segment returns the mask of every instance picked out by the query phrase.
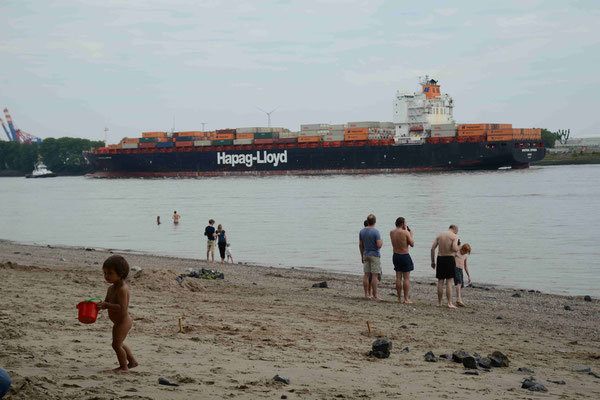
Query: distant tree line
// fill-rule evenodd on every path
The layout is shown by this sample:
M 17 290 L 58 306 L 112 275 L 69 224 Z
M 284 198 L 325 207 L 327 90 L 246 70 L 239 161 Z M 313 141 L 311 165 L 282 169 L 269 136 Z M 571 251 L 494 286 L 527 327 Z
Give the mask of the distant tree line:
M 92 170 L 91 166 L 83 156 L 83 151 L 103 146 L 103 141 L 93 141 L 86 139 L 64 137 L 59 139 L 51 138 L 44 139 L 40 144 L 22 144 L 15 142 L 0 141 L 0 171 L 16 171 L 27 173 L 32 171 L 40 154 L 43 162 L 47 165 L 49 169 L 58 174 L 71 175 L 83 174 Z
M 542 137 L 545 147 L 550 148 L 554 148 L 557 140 L 561 143 L 565 144 L 569 138 L 570 134 L 570 129 L 566 130 L 559 130 L 556 132 L 552 132 L 546 129 L 541 128 Z

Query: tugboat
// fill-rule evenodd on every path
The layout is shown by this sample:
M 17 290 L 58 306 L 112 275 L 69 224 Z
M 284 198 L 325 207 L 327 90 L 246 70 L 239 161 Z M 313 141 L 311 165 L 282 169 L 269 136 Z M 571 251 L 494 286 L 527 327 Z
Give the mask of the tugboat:
M 43 178 L 56 177 L 57 175 L 58 174 L 54 173 L 48 169 L 46 165 L 40 160 L 35 164 L 35 167 L 31 174 L 26 175 L 26 178 Z

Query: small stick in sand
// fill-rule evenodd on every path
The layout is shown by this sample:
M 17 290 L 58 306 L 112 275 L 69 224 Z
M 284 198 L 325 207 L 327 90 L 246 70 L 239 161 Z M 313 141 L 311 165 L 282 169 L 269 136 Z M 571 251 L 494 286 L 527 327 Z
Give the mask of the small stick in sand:
M 184 333 L 183 328 L 182 322 L 183 318 L 184 317 L 179 317 L 179 331 L 180 333 Z
M 367 329 L 368 327 L 368 333 L 370 337 L 371 334 L 371 329 L 369 321 L 366 321 Z

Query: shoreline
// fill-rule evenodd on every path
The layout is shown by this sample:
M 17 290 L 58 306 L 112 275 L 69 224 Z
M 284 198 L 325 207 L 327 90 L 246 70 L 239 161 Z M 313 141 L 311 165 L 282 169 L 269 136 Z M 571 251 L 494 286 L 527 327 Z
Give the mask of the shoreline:
M 149 251 L 136 250 L 132 249 L 119 249 L 74 245 L 54 244 L 52 245 L 33 242 L 24 242 L 16 241 L 0 238 L 0 244 L 5 243 L 17 245 L 40 247 L 45 247 L 52 246 L 52 248 L 61 249 L 82 250 L 86 248 L 92 248 L 98 251 L 112 251 L 127 254 L 151 257 L 160 257 L 170 259 L 202 262 L 206 262 L 202 259 L 168 254 L 153 253 Z M 362 271 L 359 271 L 360 265 L 357 264 L 357 272 L 347 271 L 340 271 L 323 268 L 307 266 L 301 267 L 289 267 L 258 262 L 237 262 L 232 265 L 240 265 L 265 268 L 273 268 L 285 270 L 300 270 L 316 272 L 327 274 L 339 274 L 350 277 L 362 277 Z M 515 287 L 482 281 L 478 281 L 471 286 L 474 287 L 480 287 L 514 292 L 517 291 L 526 291 L 566 297 L 582 298 L 588 294 L 575 294 L 550 292 L 529 287 Z M 414 276 L 411 273 L 411 281 L 418 281 L 428 283 L 436 282 L 435 276 Z M 395 275 L 383 273 L 383 276 L 390 280 L 395 280 Z M 215 265 L 221 265 L 219 261 L 215 261 Z M 218 250 L 216 256 L 218 259 Z
M 0 322 L 7 328 L 0 330 L 0 360 L 14 381 L 7 399 L 37 398 L 64 399 L 136 397 L 142 399 L 232 398 L 351 398 L 437 398 L 449 392 L 454 399 L 521 399 L 533 394 L 519 386 L 524 377 L 532 374 L 549 389 L 551 398 L 597 398 L 600 378 L 574 371 L 574 365 L 584 364 L 600 373 L 600 301 L 523 291 L 466 288 L 463 295 L 468 307 L 456 310 L 436 307 L 435 285 L 419 280 L 412 281 L 412 306 L 397 303 L 393 279 L 384 278 L 381 287 L 382 302 L 364 300 L 359 276 L 333 272 L 215 263 L 207 267 L 226 274 L 223 280 L 185 278 L 181 286 L 173 279 L 188 268 L 207 268 L 205 261 L 168 257 L 123 253 L 130 265 L 143 268 L 127 278 L 132 292 L 130 311 L 135 324 L 126 341 L 141 365 L 129 375 L 114 375 L 101 372 L 115 366 L 116 359 L 110 345 L 111 322 L 103 315 L 92 325 L 78 324 L 75 306 L 79 301 L 104 295 L 107 287 L 101 272 L 102 262 L 111 254 L 108 249 L 29 245 L 0 241 L 0 293 L 4 294 Z M 484 356 L 498 350 L 509 356 L 510 367 L 479 371 L 479 376 L 463 376 L 464 366 L 450 361 L 426 362 L 423 357 L 429 350 L 440 356 L 461 349 Z M 380 360 L 366 355 L 376 337 L 388 337 L 394 342 L 390 358 Z M 178 388 L 158 385 L 159 376 L 181 384 Z M 277 373 L 291 379 L 288 385 L 271 381 Z M 178 332 L 178 318 L 183 316 L 183 333 Z M 327 280 L 328 289 L 312 285 Z M 565 380 L 567 385 L 557 385 L 547 380 Z M 526 367 L 536 372 L 525 374 L 517 368 Z

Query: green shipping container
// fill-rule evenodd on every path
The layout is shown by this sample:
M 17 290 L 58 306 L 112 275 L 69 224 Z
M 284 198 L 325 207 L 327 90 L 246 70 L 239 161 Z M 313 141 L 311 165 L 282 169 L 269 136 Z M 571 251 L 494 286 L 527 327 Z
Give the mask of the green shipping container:
M 233 141 L 234 140 L 213 140 L 212 143 L 214 145 L 232 145 Z
M 156 143 L 158 142 L 158 138 L 154 137 L 143 138 L 143 137 L 138 140 L 140 140 L 139 143 Z
M 254 136 L 255 139 L 270 139 L 274 138 L 273 133 L 255 133 Z

